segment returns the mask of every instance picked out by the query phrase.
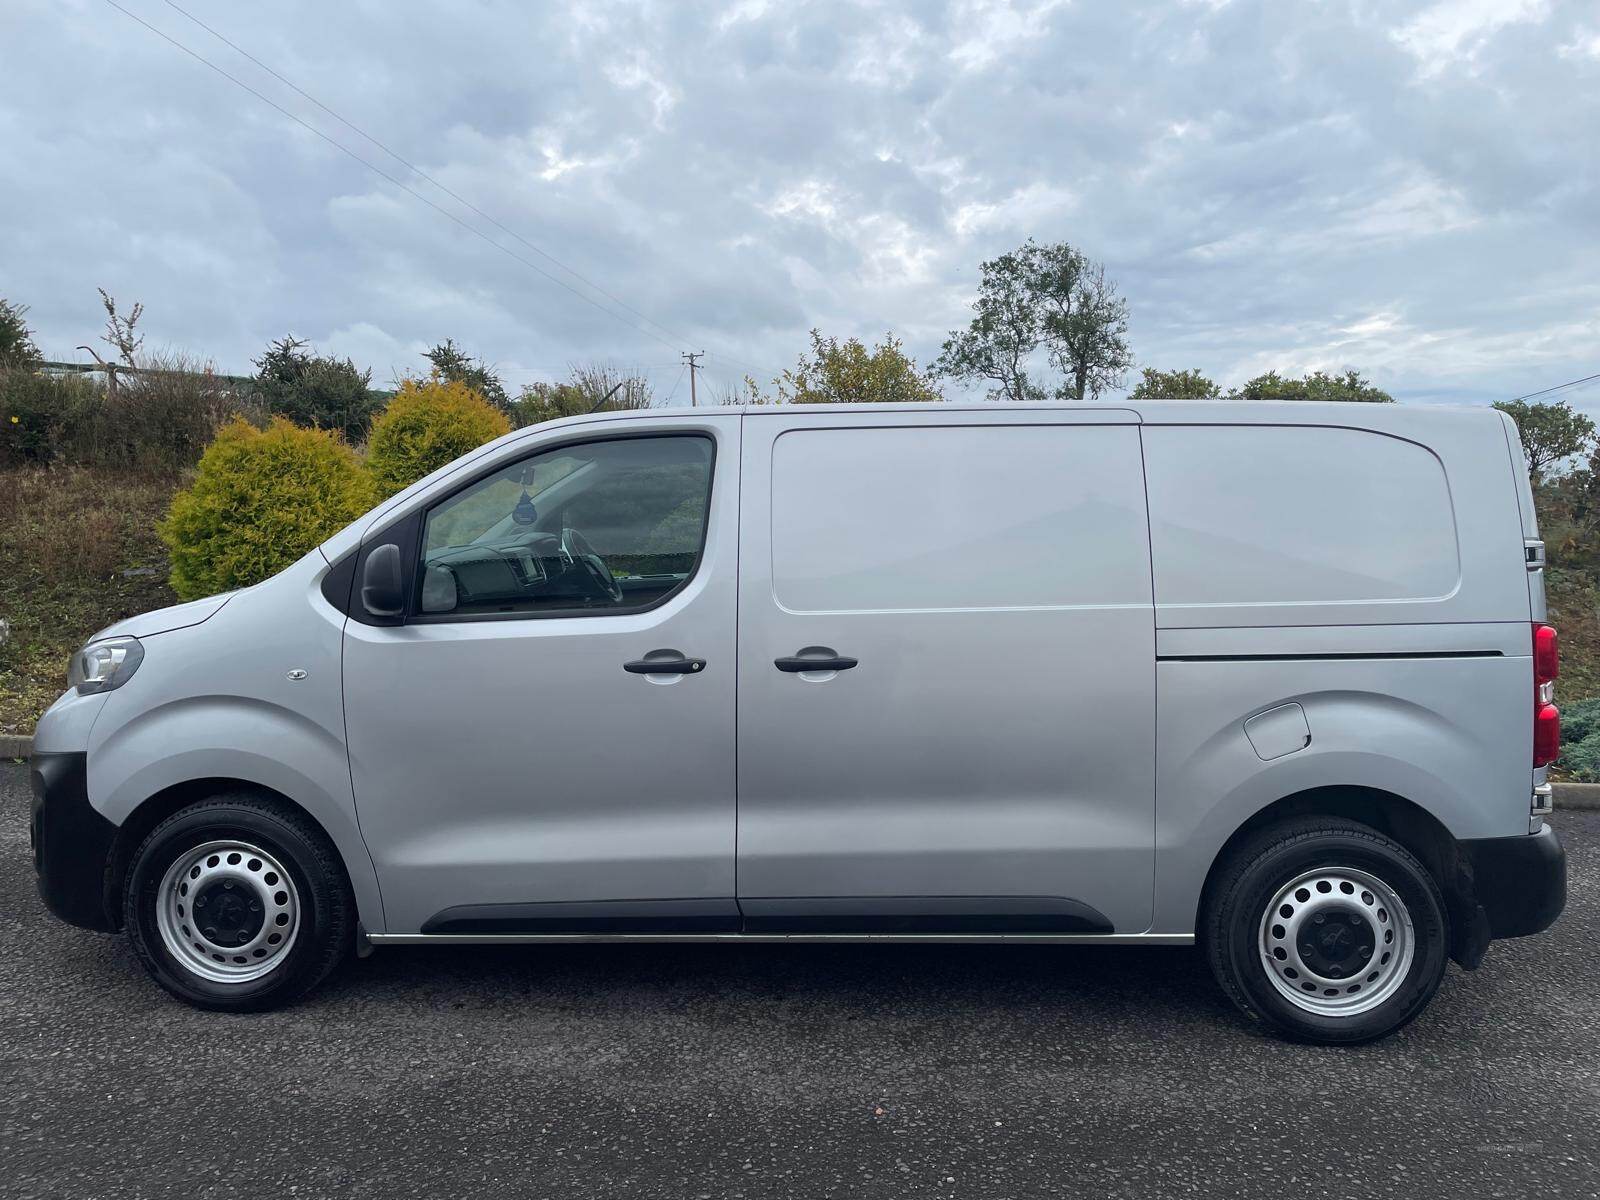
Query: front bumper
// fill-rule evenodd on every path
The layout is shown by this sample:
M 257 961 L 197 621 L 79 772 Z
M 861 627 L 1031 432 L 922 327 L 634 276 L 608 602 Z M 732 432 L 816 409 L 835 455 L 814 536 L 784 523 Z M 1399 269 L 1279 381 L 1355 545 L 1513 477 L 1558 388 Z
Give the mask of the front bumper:
M 30 842 L 40 895 L 52 913 L 71 924 L 98 931 L 113 932 L 118 926 L 108 914 L 106 902 L 107 878 L 117 827 L 90 806 L 87 795 L 85 752 L 36 752 L 30 762 L 33 797 L 30 815 Z

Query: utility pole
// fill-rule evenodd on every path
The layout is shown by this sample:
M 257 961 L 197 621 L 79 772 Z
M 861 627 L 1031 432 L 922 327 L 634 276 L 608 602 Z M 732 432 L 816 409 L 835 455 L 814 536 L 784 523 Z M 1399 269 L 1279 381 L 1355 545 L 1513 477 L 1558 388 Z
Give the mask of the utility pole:
M 688 365 L 691 381 L 691 407 L 697 406 L 696 378 L 698 369 L 698 359 L 704 356 L 705 351 L 699 352 L 683 352 L 680 356 Z

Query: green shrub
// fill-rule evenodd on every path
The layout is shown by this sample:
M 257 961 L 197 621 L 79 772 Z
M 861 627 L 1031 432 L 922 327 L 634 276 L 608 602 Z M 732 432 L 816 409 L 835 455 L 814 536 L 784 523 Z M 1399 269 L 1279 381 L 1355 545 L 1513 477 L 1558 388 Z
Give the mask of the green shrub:
M 176 496 L 158 531 L 171 552 L 171 585 L 181 599 L 191 599 L 254 584 L 283 569 L 361 514 L 373 498 L 354 453 L 335 432 L 300 428 L 278 417 L 263 431 L 238 417 L 222 428 L 200 459 L 194 483 Z
M 0 461 L 25 462 L 81 461 L 100 423 L 105 396 L 103 386 L 83 375 L 56 376 L 24 368 L 0 370 Z
M 41 357 L 32 337 L 32 332 L 25 320 L 27 306 L 10 302 L 0 297 L 0 368 L 30 367 L 36 364 Z
M 120 373 L 116 391 L 107 395 L 98 426 L 93 432 L 91 445 L 74 450 L 77 461 L 127 468 L 165 470 L 193 466 L 224 423 L 235 416 L 260 413 L 254 398 L 241 394 L 214 373 L 210 364 L 181 354 L 165 354 L 142 361 L 140 374 Z
M 1560 776 L 1581 782 L 1600 782 L 1600 699 L 1591 698 L 1573 702 L 1560 704 L 1562 732 L 1562 752 L 1555 765 Z
M 373 423 L 367 449 L 366 467 L 379 497 L 392 495 L 469 451 L 511 431 L 508 419 L 465 384 L 436 378 L 428 381 L 406 380 L 398 393 Z
M 255 391 L 267 413 L 284 416 L 298 425 L 335 430 L 354 443 L 364 436 L 380 401 L 370 392 L 371 372 L 358 369 L 352 361 L 314 355 L 305 350 L 306 343 L 290 336 L 271 344 L 261 358 L 256 360 Z
M 241 396 L 203 365 L 178 355 L 149 360 L 140 373 L 121 372 L 113 391 L 97 375 L 53 373 L 26 369 L 0 370 L 0 460 L 98 466 L 162 472 L 193 466 L 226 418 L 257 410 L 249 396 Z
M 1600 731 L 1600 697 L 1559 703 L 1561 718 L 1563 743 L 1577 744 Z
M 1592 734 L 1575 744 L 1564 744 L 1562 754 L 1557 764 L 1560 777 L 1578 782 L 1591 783 L 1600 783 L 1600 737 Z

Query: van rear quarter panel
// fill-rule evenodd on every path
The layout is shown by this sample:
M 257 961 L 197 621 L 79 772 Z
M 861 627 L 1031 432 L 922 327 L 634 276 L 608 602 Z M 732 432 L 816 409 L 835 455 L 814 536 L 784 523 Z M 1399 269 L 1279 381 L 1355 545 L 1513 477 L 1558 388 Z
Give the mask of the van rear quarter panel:
M 1154 563 L 1157 640 L 1156 932 L 1191 932 L 1206 877 L 1229 838 L 1254 815 L 1280 799 L 1317 787 L 1356 786 L 1400 795 L 1431 813 L 1458 839 L 1526 834 L 1532 754 L 1530 601 L 1516 479 L 1498 412 L 1354 405 L 1207 406 L 1202 410 L 1154 405 L 1142 409 Z M 1302 705 L 1311 734 L 1304 749 L 1263 762 L 1244 733 L 1247 719 L 1289 701 Z M 1214 494 L 1248 514 L 1208 543 L 1209 561 L 1185 535 L 1190 528 L 1206 537 L 1205 503 Z M 1240 547 L 1241 561 L 1252 560 L 1251 595 L 1228 592 L 1227 538 L 1242 530 L 1266 545 Z M 1318 535 L 1318 526 L 1337 532 L 1345 501 L 1362 534 L 1333 571 Z M 1372 491 L 1308 501 L 1308 481 L 1342 477 Z M 1292 436 L 1259 438 L 1258 455 L 1226 429 L 1294 426 Z M 1305 471 L 1271 451 L 1293 454 L 1337 453 L 1353 460 L 1330 467 L 1307 457 Z M 1303 548 L 1308 571 L 1292 579 Z M 1260 569 L 1269 559 L 1284 576 Z M 1388 521 L 1387 497 L 1399 508 Z

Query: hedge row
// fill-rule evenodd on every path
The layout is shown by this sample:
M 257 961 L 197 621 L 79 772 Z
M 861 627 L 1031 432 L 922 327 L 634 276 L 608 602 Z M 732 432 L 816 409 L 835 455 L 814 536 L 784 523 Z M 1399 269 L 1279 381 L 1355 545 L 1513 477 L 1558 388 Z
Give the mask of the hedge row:
M 225 419 L 234 414 L 260 411 L 252 397 L 237 395 L 225 382 L 179 358 L 162 362 L 163 372 L 122 377 L 116 390 L 86 375 L 56 375 L 27 366 L 0 369 L 0 461 L 52 463 L 168 471 L 192 465 Z

